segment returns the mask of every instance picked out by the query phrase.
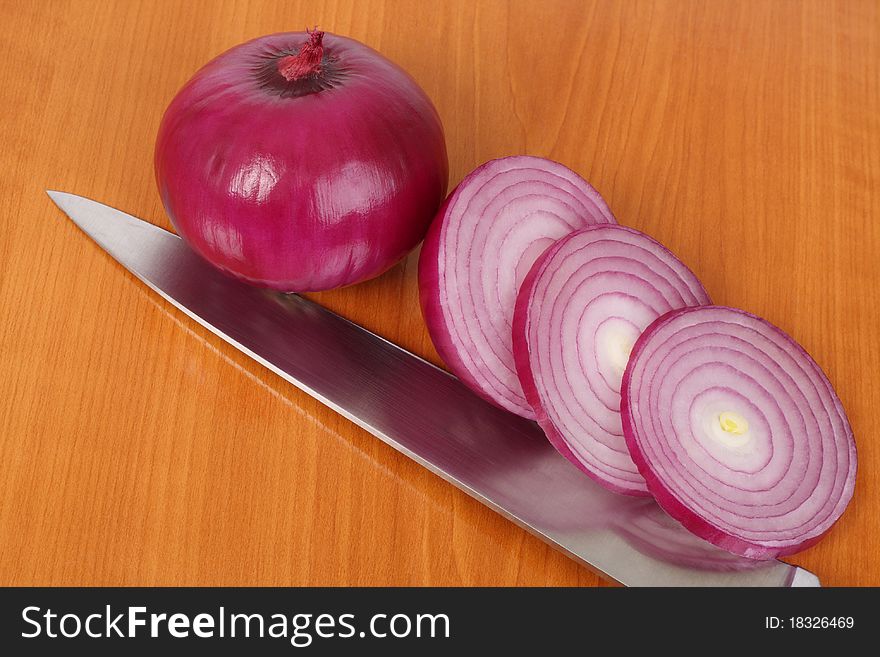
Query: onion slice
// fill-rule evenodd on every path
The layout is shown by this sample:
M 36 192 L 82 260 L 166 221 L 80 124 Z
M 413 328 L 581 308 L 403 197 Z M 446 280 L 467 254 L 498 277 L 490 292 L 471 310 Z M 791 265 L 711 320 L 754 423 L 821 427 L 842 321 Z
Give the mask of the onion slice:
M 575 232 L 557 242 L 535 263 L 520 291 L 516 305 L 513 334 L 517 370 L 526 397 L 536 414 L 536 419 L 558 451 L 589 476 L 613 491 L 633 495 L 649 495 L 646 483 L 630 457 L 623 436 L 620 415 L 620 385 L 629 354 L 641 331 L 658 317 L 673 309 L 709 303 L 709 297 L 694 274 L 662 245 L 638 231 L 620 226 L 597 226 Z
M 622 384 L 622 413 L 626 442 L 635 461 L 661 507 L 697 535 L 735 554 L 765 560 L 794 553 L 816 542 L 842 514 L 853 493 L 856 469 L 856 452 L 852 432 L 842 405 L 824 373 L 806 351 L 780 329 L 746 311 L 716 306 L 675 311 L 655 321 L 636 342 Z
M 518 288 L 537 257 L 557 239 L 581 227 L 616 222 L 604 201 L 586 181 L 559 163 L 531 156 L 513 156 L 487 162 L 467 176 L 446 200 L 428 232 L 419 261 L 420 302 L 433 343 L 449 369 L 478 394 L 501 407 L 528 418 L 534 417 L 517 378 L 511 344 L 511 322 Z

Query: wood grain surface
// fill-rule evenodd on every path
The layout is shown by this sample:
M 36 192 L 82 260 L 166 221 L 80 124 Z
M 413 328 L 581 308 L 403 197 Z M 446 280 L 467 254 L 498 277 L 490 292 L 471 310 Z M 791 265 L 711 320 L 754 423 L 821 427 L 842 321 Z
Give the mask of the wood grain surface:
M 880 585 L 880 429 L 880 227 L 880 5 L 875 0 L 838 2 L 752 1 L 280 2 L 87 1 L 1 0 L 0 13 L 0 584 L 103 585 L 596 585 L 598 578 L 271 374 L 161 301 L 83 235 L 53 206 L 42 190 L 54 188 L 90 196 L 168 228 L 153 179 L 152 149 L 160 117 L 178 88 L 207 60 L 239 42 L 262 34 L 316 26 L 364 41 L 407 69 L 434 100 L 446 128 L 453 184 L 485 159 L 520 152 L 555 158 L 581 173 L 601 191 L 622 223 L 646 231 L 678 253 L 700 276 L 715 300 L 761 314 L 799 338 L 834 381 L 856 432 L 860 462 L 855 498 L 841 521 L 819 545 L 790 559 L 833 585 Z M 311 297 L 370 329 L 438 363 L 417 308 L 416 254 L 374 282 Z

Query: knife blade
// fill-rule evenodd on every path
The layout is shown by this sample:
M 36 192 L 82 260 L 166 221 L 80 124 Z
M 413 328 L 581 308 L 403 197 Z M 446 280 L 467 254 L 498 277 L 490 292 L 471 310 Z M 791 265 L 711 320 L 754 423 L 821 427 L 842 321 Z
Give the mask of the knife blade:
M 734 556 L 694 537 L 667 517 L 653 501 L 622 496 L 607 491 L 584 476 L 554 450 L 535 423 L 501 410 L 477 397 L 452 375 L 394 344 L 297 295 L 284 295 L 252 287 L 222 274 L 190 250 L 178 236 L 107 205 L 67 192 L 47 191 L 52 200 L 80 228 L 119 263 L 175 307 L 282 378 L 436 474 L 603 577 L 625 585 L 740 586 L 818 586 L 818 577 L 805 570 L 779 561 L 757 562 Z

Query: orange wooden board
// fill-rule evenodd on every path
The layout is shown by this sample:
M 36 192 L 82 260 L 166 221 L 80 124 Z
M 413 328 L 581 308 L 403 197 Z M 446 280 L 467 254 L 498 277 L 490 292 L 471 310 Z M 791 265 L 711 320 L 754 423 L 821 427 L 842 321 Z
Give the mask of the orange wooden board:
M 179 87 L 207 60 L 244 39 L 314 25 L 364 41 L 407 69 L 434 99 L 446 128 L 453 184 L 484 159 L 524 152 L 557 159 L 584 175 L 601 191 L 620 220 L 663 241 L 695 269 L 716 301 L 759 313 L 796 336 L 827 371 L 850 414 L 861 462 L 854 501 L 840 523 L 819 545 L 790 559 L 817 573 L 825 584 L 880 584 L 880 489 L 877 415 L 880 408 L 880 5 L 872 0 L 838 2 L 574 2 L 182 2 L 0 0 L 0 584 L 190 585 L 595 585 L 598 578 L 266 371 L 161 301 L 64 219 L 42 190 L 61 189 L 95 198 L 169 228 L 153 181 L 152 148 L 161 114 Z M 437 363 L 417 306 L 415 254 L 377 281 L 312 297 L 341 314 Z

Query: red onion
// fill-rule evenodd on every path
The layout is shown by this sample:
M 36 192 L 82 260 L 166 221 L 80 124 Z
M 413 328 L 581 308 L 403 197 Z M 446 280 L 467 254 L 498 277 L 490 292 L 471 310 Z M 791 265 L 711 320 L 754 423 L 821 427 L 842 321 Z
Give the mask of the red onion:
M 821 369 L 792 338 L 768 322 L 743 311 L 725 307 L 711 306 L 672 312 L 654 322 L 636 342 L 622 385 L 622 412 L 627 446 L 660 506 L 698 536 L 737 554 L 761 560 L 794 553 L 816 542 L 841 515 L 853 493 L 856 468 L 855 443 L 842 405 Z
M 270 35 L 236 46 L 208 63 L 181 89 L 168 108 L 160 126 L 155 155 L 156 176 L 163 203 L 179 234 L 201 255 L 220 268 L 244 280 L 283 291 L 315 291 L 351 284 L 381 274 L 420 242 L 446 191 L 448 166 L 441 122 L 430 100 L 403 70 L 360 42 L 331 34 L 298 32 Z
M 517 156 L 489 161 L 468 175 L 450 195 L 428 232 L 419 263 L 420 298 L 429 333 L 439 353 L 452 372 L 483 397 L 501 407 L 528 418 L 534 417 L 517 378 L 511 344 L 511 323 L 517 290 L 534 261 L 552 242 L 580 227 L 615 221 L 602 197 L 585 181 L 563 165 L 537 157 Z
M 559 452 L 596 481 L 613 491 L 633 495 L 648 495 L 647 485 L 630 457 L 623 436 L 619 409 L 621 380 L 631 349 L 642 330 L 659 316 L 673 309 L 709 303 L 708 296 L 694 274 L 662 245 L 636 230 L 615 225 L 594 227 L 577 231 L 558 241 L 539 258 L 525 280 L 517 298 L 513 329 L 514 352 L 521 385 L 542 429 Z

